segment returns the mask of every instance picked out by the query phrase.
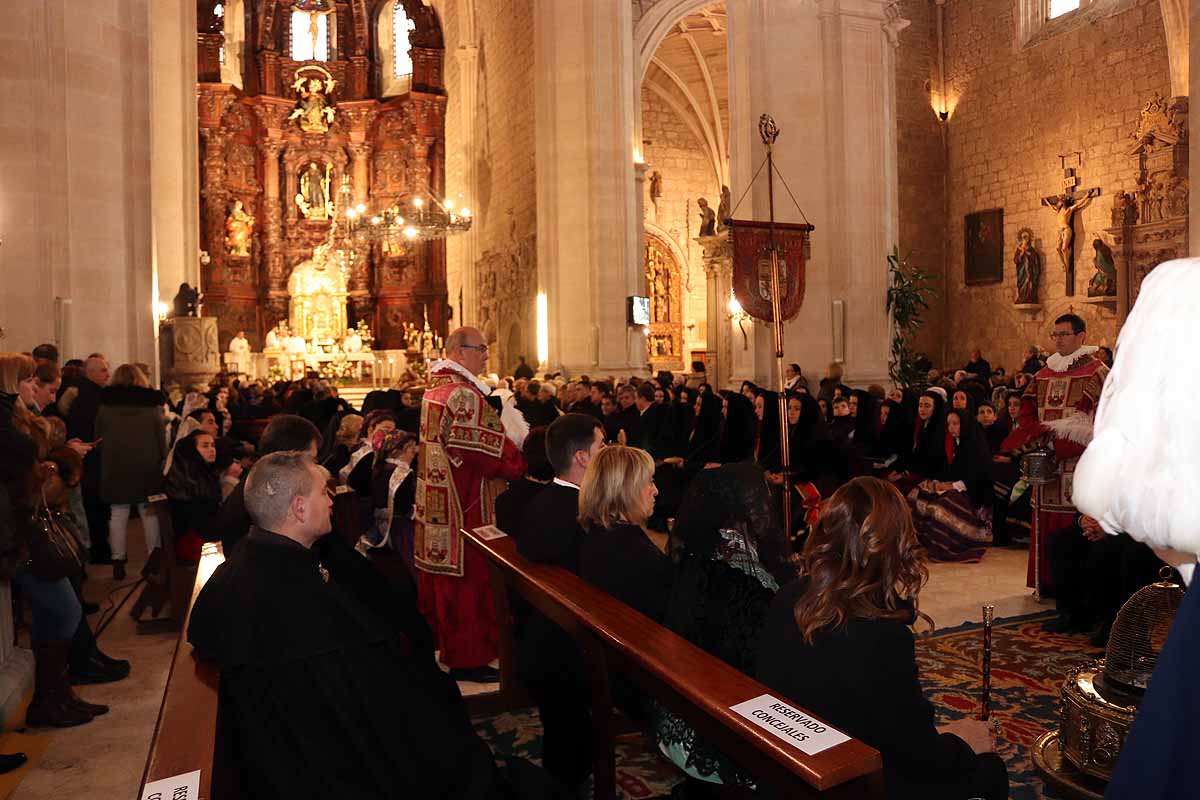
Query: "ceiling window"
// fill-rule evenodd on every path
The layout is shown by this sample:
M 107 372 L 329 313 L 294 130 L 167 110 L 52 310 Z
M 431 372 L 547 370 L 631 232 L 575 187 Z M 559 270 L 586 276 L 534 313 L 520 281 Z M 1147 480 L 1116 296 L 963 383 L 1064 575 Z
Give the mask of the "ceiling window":
M 327 61 L 329 57 L 328 12 L 323 12 L 296 9 L 292 11 L 291 24 L 292 59 L 296 61 L 306 61 L 310 60 Z
M 413 71 L 410 34 L 415 30 L 415 22 L 408 18 L 400 0 L 396 0 L 393 7 L 394 58 L 393 63 L 393 75 L 397 78 L 410 76 Z
M 1076 10 L 1080 7 L 1080 0 L 1050 0 L 1048 14 L 1048 19 L 1055 19 Z

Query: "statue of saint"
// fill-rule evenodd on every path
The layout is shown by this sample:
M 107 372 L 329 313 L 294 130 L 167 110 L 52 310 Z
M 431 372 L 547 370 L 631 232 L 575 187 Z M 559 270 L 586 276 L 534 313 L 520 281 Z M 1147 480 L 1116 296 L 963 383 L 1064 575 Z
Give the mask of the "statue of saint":
M 1115 262 L 1111 248 L 1098 235 L 1093 238 L 1093 246 L 1095 251 L 1094 264 L 1096 271 L 1089 283 L 1088 297 L 1115 297 L 1117 290 L 1117 279 Z
M 183 282 L 173 300 L 173 310 L 170 316 L 179 317 L 198 316 L 197 308 L 201 300 L 201 296 L 198 290 L 191 287 L 188 283 Z
M 332 197 L 330 193 L 331 165 L 325 165 L 324 174 L 317 162 L 310 162 L 300 177 L 300 190 L 294 199 L 306 219 L 323 220 L 332 216 Z
M 658 200 L 661 198 L 663 189 L 663 177 L 661 172 L 656 170 L 650 176 L 650 196 L 651 202 L 657 205 Z
M 227 218 L 225 243 L 231 256 L 250 256 L 250 239 L 256 218 L 245 211 L 242 200 L 237 200 Z
M 728 221 L 732 212 L 731 207 L 731 196 L 729 186 L 722 185 L 721 192 L 716 221 L 716 229 L 723 232 L 728 226 Z
M 310 342 L 330 344 L 342 338 L 347 326 L 347 296 L 346 279 L 341 269 L 329 259 L 330 244 L 324 243 L 315 248 L 311 259 L 302 262 L 294 268 L 288 282 L 289 302 L 289 324 L 295 336 Z
M 334 111 L 330 97 L 337 82 L 330 76 L 323 81 L 318 77 L 313 77 L 311 71 L 307 75 L 298 73 L 292 87 L 298 94 L 297 105 L 287 119 L 291 120 L 296 119 L 301 129 L 306 133 L 327 132 L 334 119 Z
M 716 215 L 709 205 L 705 198 L 699 198 L 697 202 L 699 207 L 699 215 L 701 220 L 699 236 L 715 236 Z
M 1033 235 L 1030 228 L 1022 228 L 1018 233 L 1018 243 L 1013 257 L 1013 261 L 1016 269 L 1017 287 L 1016 304 L 1025 305 L 1038 303 L 1038 291 L 1042 267 L 1041 257 L 1035 248 L 1032 239 Z

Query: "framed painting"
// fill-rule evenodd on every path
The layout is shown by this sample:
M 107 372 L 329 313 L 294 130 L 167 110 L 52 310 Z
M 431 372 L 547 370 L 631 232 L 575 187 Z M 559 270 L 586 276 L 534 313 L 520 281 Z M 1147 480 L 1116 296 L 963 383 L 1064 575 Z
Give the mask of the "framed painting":
M 965 215 L 964 277 L 966 285 L 976 285 L 998 283 L 1003 281 L 1004 252 L 1003 209 L 991 209 Z

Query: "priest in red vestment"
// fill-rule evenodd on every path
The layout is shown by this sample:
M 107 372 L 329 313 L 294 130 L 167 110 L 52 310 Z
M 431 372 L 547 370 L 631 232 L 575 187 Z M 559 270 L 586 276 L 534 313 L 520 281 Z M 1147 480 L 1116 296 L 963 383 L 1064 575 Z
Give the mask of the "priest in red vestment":
M 460 530 L 492 524 L 495 497 L 505 489 L 506 481 L 521 478 L 526 468 L 520 448 L 528 429 L 514 407 L 506 408 L 477 375 L 486 366 L 488 349 L 480 332 L 473 328 L 461 328 L 450 334 L 445 343 L 446 359 L 430 365 L 421 411 L 414 533 L 414 557 L 421 608 L 431 626 L 441 652 L 440 657 L 456 680 L 497 681 L 499 676 L 488 664 L 498 656 L 497 627 L 485 556 L 466 544 Z
M 1049 554 L 1049 538 L 1073 526 L 1076 512 L 1071 494 L 1076 464 L 1091 440 L 1095 414 L 1108 368 L 1094 355 L 1098 348 L 1085 345 L 1086 323 L 1075 314 L 1064 314 L 1056 319 L 1052 335 L 1057 349 L 1029 385 L 1023 397 L 1018 424 L 1001 445 L 1001 450 L 1015 459 L 1035 449 L 1052 448 L 1059 465 L 1058 480 L 1043 487 L 1038 525 L 1037 548 L 1031 540 L 1027 585 L 1035 586 L 1034 554 L 1037 553 L 1039 588 L 1052 588 Z

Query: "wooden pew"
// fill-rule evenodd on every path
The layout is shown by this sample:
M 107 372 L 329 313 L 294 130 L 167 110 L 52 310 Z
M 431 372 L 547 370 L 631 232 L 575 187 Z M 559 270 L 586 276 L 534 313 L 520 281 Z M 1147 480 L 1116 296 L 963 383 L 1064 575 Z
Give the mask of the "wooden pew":
M 189 605 L 189 596 L 194 586 L 197 567 L 178 564 L 175 548 L 175 534 L 169 500 L 163 493 L 149 496 L 149 512 L 157 516 L 161 542 L 153 570 L 147 573 L 145 585 L 130 610 L 130 614 L 136 621 L 138 634 L 154 634 L 181 630 Z M 165 604 L 169 609 L 169 614 L 159 617 Z M 148 610 L 152 618 L 143 620 L 141 615 Z
M 771 692 L 764 686 L 564 569 L 527 561 L 517 553 L 515 541 L 508 537 L 488 541 L 467 530 L 464 537 L 487 556 L 497 599 L 509 588 L 523 596 L 533 607 L 563 628 L 577 643 L 589 674 L 595 798 L 615 798 L 615 767 L 613 719 L 609 677 L 616 672 L 629 678 L 649 695 L 684 718 L 702 736 L 759 779 L 760 785 L 777 789 L 780 797 L 881 798 L 885 795 L 880 753 L 854 738 L 809 757 L 730 710 L 732 706 Z
M 224 559 L 220 543 L 208 543 L 204 547 L 183 626 L 177 642 L 141 785 L 167 778 L 200 770 L 200 788 L 197 800 L 233 800 L 232 779 L 220 750 L 218 707 L 219 669 L 215 662 L 199 660 L 186 639 L 187 621 L 196 598 L 211 574 Z

